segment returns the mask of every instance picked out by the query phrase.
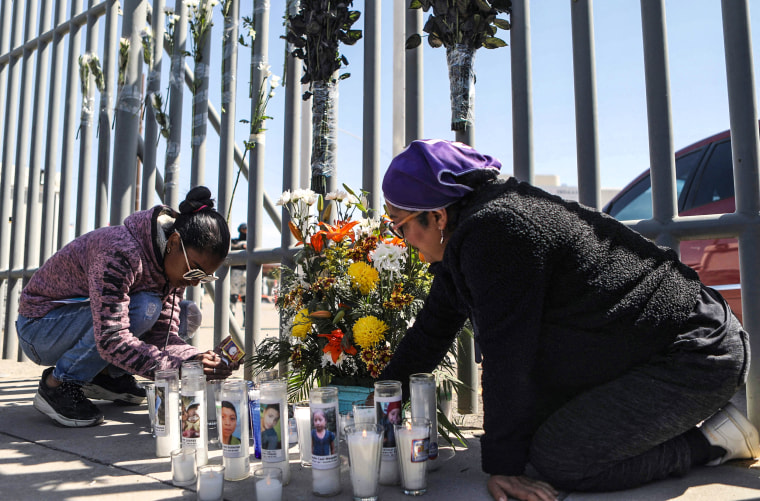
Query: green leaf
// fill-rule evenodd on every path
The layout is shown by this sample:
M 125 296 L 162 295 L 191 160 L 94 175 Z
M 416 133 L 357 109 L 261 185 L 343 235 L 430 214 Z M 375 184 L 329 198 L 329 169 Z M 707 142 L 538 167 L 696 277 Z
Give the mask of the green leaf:
M 497 18 L 492 23 L 502 30 L 509 30 L 511 29 L 511 25 L 509 21 Z
M 491 11 L 491 5 L 490 5 L 484 0 L 474 0 L 473 2 L 477 7 L 478 9 L 484 13 L 487 13 Z
M 406 42 L 405 46 L 407 50 L 409 49 L 413 49 L 419 46 L 420 45 L 422 40 L 420 35 L 418 34 L 412 34 L 406 41 Z
M 483 43 L 483 47 L 487 49 L 493 49 L 501 47 L 507 46 L 507 43 L 501 39 L 496 37 L 487 37 Z
M 433 48 L 438 48 L 442 46 L 443 42 L 440 38 L 433 34 L 428 35 L 428 44 Z
M 411 9 L 419 9 L 422 7 L 422 3 L 418 0 L 411 0 L 411 1 L 408 8 Z
M 338 80 L 344 80 L 350 77 L 351 74 L 349 73 L 344 73 L 339 76 Z

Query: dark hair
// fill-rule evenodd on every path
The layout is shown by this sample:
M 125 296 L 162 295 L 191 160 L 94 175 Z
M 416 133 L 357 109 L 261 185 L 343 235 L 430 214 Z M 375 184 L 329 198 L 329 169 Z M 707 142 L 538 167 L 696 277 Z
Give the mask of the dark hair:
M 463 197 L 447 207 L 446 207 L 448 219 L 446 229 L 452 233 L 457 226 L 459 221 L 459 217 L 463 209 L 469 205 L 474 195 L 478 193 L 479 189 L 494 182 L 498 177 L 498 172 L 492 169 L 478 169 L 456 177 L 456 182 L 474 189 L 473 191 Z
M 178 231 L 185 245 L 200 251 L 209 251 L 219 258 L 225 258 L 229 251 L 231 238 L 228 224 L 222 215 L 214 209 L 214 201 L 208 188 L 204 186 L 196 186 L 189 191 L 184 201 L 180 203 L 179 208 L 172 231 Z
M 221 407 L 224 408 L 226 408 L 232 410 L 235 414 L 236 418 L 237 416 L 237 411 L 233 405 L 233 404 L 228 401 L 222 401 L 221 403 Z

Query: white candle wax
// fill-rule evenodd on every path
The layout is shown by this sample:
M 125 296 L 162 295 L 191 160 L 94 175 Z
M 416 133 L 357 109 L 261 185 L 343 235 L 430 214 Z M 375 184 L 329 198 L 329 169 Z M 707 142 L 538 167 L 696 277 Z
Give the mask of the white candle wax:
M 383 448 L 383 455 L 380 466 L 379 479 L 379 483 L 383 485 L 397 485 L 400 480 L 400 475 L 397 458 L 395 456 L 396 449 Z M 388 452 L 389 450 L 394 452 L 394 458 L 390 457 Z
M 285 461 L 275 462 L 266 462 L 262 461 L 262 466 L 269 468 L 277 468 L 281 470 L 282 474 L 282 485 L 288 485 L 290 480 L 290 472 L 289 461 Z
M 181 444 L 179 424 L 179 396 L 177 392 L 168 392 L 167 401 L 164 405 L 164 414 L 165 412 L 163 433 L 157 429 L 156 444 L 156 457 L 166 457 L 170 456 L 172 450 L 178 449 Z
M 311 435 L 310 430 L 311 423 L 310 410 L 308 406 L 303 407 L 297 406 L 295 409 L 295 417 L 297 422 L 298 438 L 301 462 L 306 465 L 311 465 Z
M 223 456 L 223 465 L 225 466 L 224 477 L 227 480 L 233 481 L 242 480 L 248 477 L 250 473 L 250 462 L 249 457 L 229 457 Z
M 196 481 L 196 471 L 195 458 L 191 455 L 182 453 L 172 457 L 173 466 L 172 471 L 172 475 L 173 483 L 177 485 L 189 485 Z
M 396 440 L 398 451 L 400 471 L 401 471 L 402 487 L 408 490 L 421 490 L 426 488 L 426 460 L 417 462 L 413 462 L 413 441 L 418 440 L 426 440 L 429 436 L 429 431 L 427 427 L 415 426 L 410 427 L 398 427 L 396 430 Z
M 217 471 L 202 471 L 199 475 L 197 497 L 199 501 L 214 501 L 222 499 L 223 491 L 223 484 L 224 478 L 222 473 Z
M 324 469 L 325 470 L 312 468 L 313 480 L 313 493 L 320 495 L 333 495 L 341 491 L 340 480 L 340 468 Z
M 257 501 L 280 501 L 282 497 L 282 484 L 279 479 L 268 478 L 270 477 L 257 481 L 256 486 L 256 497 Z
M 379 477 L 379 462 L 382 442 L 378 435 L 372 433 L 368 434 L 357 431 L 348 435 L 347 440 L 351 462 L 350 467 L 353 492 L 354 497 L 369 497 L 376 496 Z

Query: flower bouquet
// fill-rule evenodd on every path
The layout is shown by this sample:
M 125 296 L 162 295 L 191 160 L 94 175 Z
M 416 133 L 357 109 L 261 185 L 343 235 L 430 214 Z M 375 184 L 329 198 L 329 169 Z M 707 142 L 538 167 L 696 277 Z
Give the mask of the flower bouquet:
M 416 251 L 390 233 L 387 219 L 366 207 L 366 192 L 357 194 L 344 185 L 346 190 L 327 194 L 324 198 L 307 189 L 284 192 L 277 203 L 287 209 L 291 217 L 289 228 L 301 248 L 294 257 L 294 267 L 281 267 L 280 285 L 275 304 L 283 319 L 286 338 L 266 338 L 248 361 L 260 371 L 275 367 L 285 361 L 288 365 L 289 394 L 303 399 L 311 387 L 332 384 L 370 387 L 389 361 L 393 352 L 422 305 L 429 290 L 430 278 L 427 274 L 427 266 Z M 334 211 L 337 216 L 328 224 L 329 214 Z

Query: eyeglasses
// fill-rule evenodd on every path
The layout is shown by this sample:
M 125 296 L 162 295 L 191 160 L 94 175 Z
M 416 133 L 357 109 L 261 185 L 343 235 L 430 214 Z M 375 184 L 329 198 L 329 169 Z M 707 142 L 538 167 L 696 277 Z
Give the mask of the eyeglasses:
M 219 277 L 212 275 L 206 274 L 202 269 L 198 268 L 192 268 L 189 263 L 189 262 L 184 245 L 181 235 L 177 232 L 179 236 L 184 256 L 188 267 L 188 271 L 182 275 L 184 279 L 190 281 L 198 281 L 202 284 L 211 282 L 217 280 Z
M 417 217 L 425 211 L 417 211 L 410 214 L 397 223 L 390 221 L 388 224 L 388 228 L 392 234 L 399 238 L 404 239 L 404 231 L 402 228 L 402 226 L 415 217 Z

